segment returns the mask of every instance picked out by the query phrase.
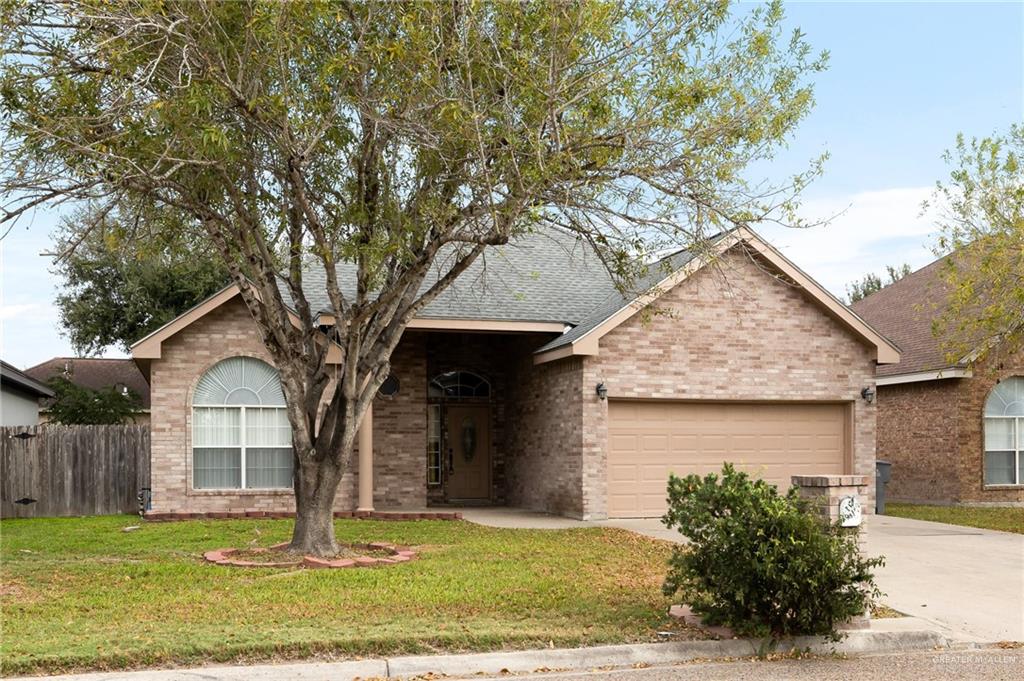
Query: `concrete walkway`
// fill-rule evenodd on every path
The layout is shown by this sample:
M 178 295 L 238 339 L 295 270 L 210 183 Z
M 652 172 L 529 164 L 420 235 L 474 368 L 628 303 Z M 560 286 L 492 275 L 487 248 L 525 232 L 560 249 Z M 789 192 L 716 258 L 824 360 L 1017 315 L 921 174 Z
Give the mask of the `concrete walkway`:
M 866 537 L 869 553 L 886 556 L 886 565 L 878 571 L 876 580 L 885 595 L 883 601 L 899 611 L 932 622 L 948 635 L 963 640 L 990 641 L 1024 641 L 1024 535 L 885 516 L 872 516 Z
M 674 530 L 669 530 L 662 525 L 659 519 L 618 519 L 598 521 L 581 521 L 534 511 L 508 507 L 461 508 L 464 520 L 491 527 L 525 529 L 570 529 L 590 527 L 614 527 L 628 530 L 658 539 L 669 541 L 682 541 L 682 537 Z
M 877 583 L 884 593 L 883 602 L 904 613 L 925 620 L 951 638 L 972 642 L 1024 641 L 1024 535 L 884 516 L 868 516 L 866 537 L 869 554 L 886 556 L 886 565 L 877 571 Z M 463 510 L 465 520 L 495 527 L 555 529 L 601 526 L 622 528 L 663 540 L 681 541 L 680 534 L 665 528 L 658 519 L 635 519 L 586 522 L 513 508 L 482 508 Z

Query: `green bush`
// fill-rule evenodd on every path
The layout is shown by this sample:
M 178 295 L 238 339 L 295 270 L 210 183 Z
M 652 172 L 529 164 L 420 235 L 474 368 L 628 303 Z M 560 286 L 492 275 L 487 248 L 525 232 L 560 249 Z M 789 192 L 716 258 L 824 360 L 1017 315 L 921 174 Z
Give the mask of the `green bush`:
M 858 551 L 856 529 L 829 526 L 794 489 L 782 496 L 773 485 L 751 478 L 726 463 L 721 475 L 669 477 L 669 510 L 662 520 L 668 528 L 677 528 L 691 543 L 675 548 L 664 590 L 669 597 L 680 591 L 688 606 L 708 624 L 728 626 L 740 635 L 776 639 L 798 635 L 819 635 L 839 641 L 838 624 L 862 613 L 879 593 L 870 570 L 883 564 L 882 558 L 864 559 Z

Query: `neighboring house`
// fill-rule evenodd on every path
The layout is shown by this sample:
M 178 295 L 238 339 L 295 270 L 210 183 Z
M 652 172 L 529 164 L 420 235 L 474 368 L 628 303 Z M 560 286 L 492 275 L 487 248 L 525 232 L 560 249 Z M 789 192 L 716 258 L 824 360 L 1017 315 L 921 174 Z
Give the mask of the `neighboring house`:
M 852 305 L 853 310 L 900 346 L 902 357 L 899 365 L 878 366 L 878 458 L 892 461 L 892 478 L 887 488 L 889 499 L 908 502 L 1013 505 L 1024 504 L 1024 355 L 999 346 L 952 361 L 931 327 L 934 318 L 948 308 L 948 296 L 942 272 L 947 260 L 942 258 Z
M 897 362 L 898 349 L 752 232 L 741 228 L 715 239 L 716 267 L 707 267 L 708 258 L 682 251 L 651 267 L 645 283 L 660 283 L 638 299 L 620 293 L 593 253 L 575 237 L 549 230 L 490 251 L 412 321 L 391 360 L 392 374 L 368 415 L 360 440 L 369 451 L 354 458 L 336 496 L 336 511 L 414 509 L 440 505 L 505 504 L 586 519 L 658 516 L 664 512 L 668 473 L 715 472 L 727 460 L 786 488 L 793 474 L 866 474 L 873 483 L 876 409 L 861 394 L 874 386 L 875 364 Z M 156 513 L 232 513 L 293 510 L 291 441 L 280 384 L 249 313 L 232 285 L 132 346 L 133 356 L 150 380 L 152 403 L 152 504 Z M 328 309 L 324 286 L 313 270 L 304 279 L 313 309 Z M 338 276 L 345 286 L 355 283 L 351 268 L 341 267 Z
M 40 400 L 53 397 L 54 393 L 44 384 L 0 359 L 0 426 L 33 426 L 39 423 Z
M 149 421 L 150 402 L 149 385 L 133 359 L 78 358 L 72 357 L 56 357 L 25 370 L 25 373 L 40 382 L 45 382 L 54 377 L 64 377 L 77 386 L 94 390 L 108 389 L 112 387 L 123 392 L 132 391 L 139 397 L 141 412 L 133 416 L 133 423 L 140 425 L 148 425 Z M 47 402 L 44 401 L 40 417 L 44 423 L 47 419 Z

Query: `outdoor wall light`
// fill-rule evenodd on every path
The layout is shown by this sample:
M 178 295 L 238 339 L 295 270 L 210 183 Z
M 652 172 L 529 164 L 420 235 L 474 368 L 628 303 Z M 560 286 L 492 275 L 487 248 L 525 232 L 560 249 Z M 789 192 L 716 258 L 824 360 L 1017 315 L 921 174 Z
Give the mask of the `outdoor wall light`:
M 596 385 L 596 393 L 600 400 L 604 400 L 607 398 L 608 390 L 604 383 L 601 382 Z
M 869 404 L 873 403 L 875 396 L 875 390 L 869 387 L 864 387 L 861 391 L 861 395 L 864 400 Z

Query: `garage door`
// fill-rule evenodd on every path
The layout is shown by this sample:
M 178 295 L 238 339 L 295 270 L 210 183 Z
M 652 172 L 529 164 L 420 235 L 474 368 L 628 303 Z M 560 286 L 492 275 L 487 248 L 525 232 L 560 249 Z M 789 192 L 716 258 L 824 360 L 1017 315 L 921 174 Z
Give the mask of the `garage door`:
M 846 448 L 846 407 L 834 404 L 778 404 L 647 402 L 609 401 L 608 502 L 609 517 L 652 517 L 664 514 L 667 481 L 670 471 L 681 476 L 721 471 L 722 462 L 731 461 L 739 468 L 775 484 L 782 490 L 788 489 L 792 474 L 843 474 Z

